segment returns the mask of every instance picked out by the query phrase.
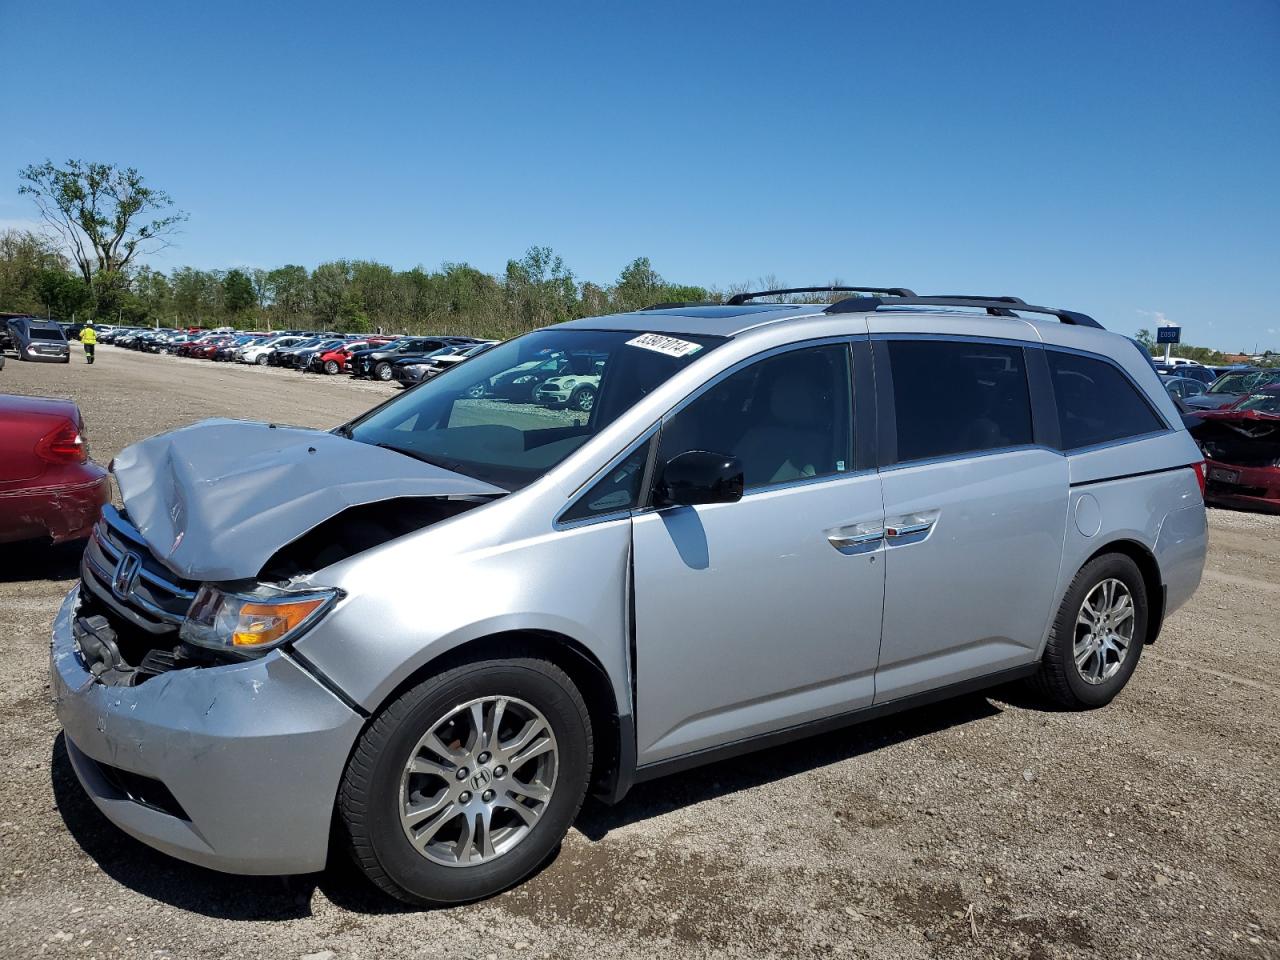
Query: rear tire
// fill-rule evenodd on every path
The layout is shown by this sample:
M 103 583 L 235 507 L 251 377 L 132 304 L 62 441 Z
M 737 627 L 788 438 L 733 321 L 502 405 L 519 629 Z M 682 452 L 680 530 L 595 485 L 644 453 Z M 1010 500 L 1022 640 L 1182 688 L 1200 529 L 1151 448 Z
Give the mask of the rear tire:
M 1081 710 L 1105 706 L 1123 689 L 1137 666 L 1147 632 L 1149 605 L 1145 582 L 1137 564 L 1127 555 L 1109 552 L 1090 561 L 1077 574 L 1068 589 L 1051 630 L 1039 671 L 1029 682 L 1040 696 L 1068 709 Z
M 258 356 L 255 361 L 256 365 L 260 365 L 264 366 L 269 364 L 269 360 L 267 355 L 263 354 Z
M 549 661 L 530 657 L 479 661 L 448 670 L 406 691 L 377 715 L 359 739 L 344 774 L 338 797 L 338 811 L 354 862 L 375 885 L 393 897 L 417 905 L 455 904 L 491 896 L 527 877 L 555 851 L 582 806 L 590 775 L 593 738 L 589 714 L 580 692 L 565 673 Z

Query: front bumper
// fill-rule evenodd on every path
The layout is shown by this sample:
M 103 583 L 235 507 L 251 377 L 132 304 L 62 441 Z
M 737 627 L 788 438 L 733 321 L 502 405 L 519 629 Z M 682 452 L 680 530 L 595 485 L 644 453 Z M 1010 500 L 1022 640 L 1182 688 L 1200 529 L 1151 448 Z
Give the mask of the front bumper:
M 132 687 L 108 686 L 89 674 L 79 654 L 73 633 L 80 586 L 69 592 L 54 622 L 51 652 L 52 696 L 77 776 L 99 810 L 126 833 L 170 855 L 217 870 L 248 874 L 286 874 L 318 871 L 325 866 L 333 806 L 341 774 L 363 720 L 286 653 L 276 651 L 256 660 L 221 666 L 172 670 Z M 120 784 L 159 782 L 171 804 L 156 806 L 140 793 Z
M 393 379 L 407 386 L 411 385 L 415 385 L 426 378 L 426 368 L 393 367 Z

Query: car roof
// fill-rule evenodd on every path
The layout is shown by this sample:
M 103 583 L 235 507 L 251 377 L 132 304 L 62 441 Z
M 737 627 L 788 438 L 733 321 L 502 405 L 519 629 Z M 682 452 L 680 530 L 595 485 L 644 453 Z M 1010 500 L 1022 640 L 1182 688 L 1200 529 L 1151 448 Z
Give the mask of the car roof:
M 780 304 L 742 304 L 680 307 L 643 310 L 575 320 L 557 325 L 561 329 L 640 331 L 673 334 L 683 333 L 727 337 L 734 336 L 761 325 L 821 312 L 825 304 L 784 305 Z
M 731 338 L 783 321 L 797 323 L 797 340 L 805 337 L 801 327 L 847 315 L 827 312 L 827 304 L 804 304 L 749 304 L 714 306 L 687 306 L 644 310 L 573 320 L 555 326 L 559 329 L 651 332 L 669 335 L 693 334 Z M 848 313 L 852 317 L 896 317 L 893 327 L 906 331 L 997 336 L 1110 352 L 1115 338 L 1129 339 L 1113 331 L 1024 314 L 995 317 L 983 311 L 965 307 L 902 305 L 887 301 L 874 311 Z M 1019 306 L 1009 303 L 1007 309 L 1017 311 Z

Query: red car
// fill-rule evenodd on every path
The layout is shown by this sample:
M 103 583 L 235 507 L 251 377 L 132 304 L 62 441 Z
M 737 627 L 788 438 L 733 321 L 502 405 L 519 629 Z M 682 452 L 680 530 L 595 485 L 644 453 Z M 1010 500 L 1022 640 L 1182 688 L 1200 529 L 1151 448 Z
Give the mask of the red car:
M 194 345 L 186 355 L 193 358 L 202 359 L 212 359 L 217 350 L 231 343 L 234 338 L 228 337 L 219 337 Z
M 353 341 L 319 355 L 312 360 L 312 369 L 317 369 L 327 374 L 350 373 L 349 361 L 352 351 L 377 346 L 391 341 L 391 337 L 373 337 L 365 340 Z
M 1253 392 L 1226 409 L 1197 412 L 1200 422 L 1191 432 L 1206 455 L 1207 472 L 1206 499 L 1210 503 L 1280 514 L 1280 385 L 1272 385 Z
M 55 543 L 87 537 L 110 497 L 108 472 L 90 459 L 83 420 L 77 406 L 69 400 L 0 395 L 0 543 L 47 538 Z

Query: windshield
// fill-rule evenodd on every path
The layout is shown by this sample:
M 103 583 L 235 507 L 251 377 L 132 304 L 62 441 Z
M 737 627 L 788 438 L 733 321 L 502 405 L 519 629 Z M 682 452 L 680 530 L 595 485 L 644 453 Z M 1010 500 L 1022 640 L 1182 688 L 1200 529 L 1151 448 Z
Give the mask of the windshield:
M 1255 385 L 1264 374 L 1256 371 L 1249 372 L 1225 374 L 1213 383 L 1207 392 L 1213 394 L 1226 393 L 1230 394 L 1246 392 Z
M 1233 412 L 1250 410 L 1263 413 L 1280 415 L 1280 390 L 1274 390 L 1263 393 L 1254 394 L 1241 401 L 1233 408 Z
M 634 332 L 549 329 L 535 332 L 499 345 L 462 364 L 456 365 L 367 415 L 348 431 L 353 439 L 391 449 L 513 491 L 538 479 L 672 375 L 724 341 L 720 338 L 682 334 L 679 338 Z

